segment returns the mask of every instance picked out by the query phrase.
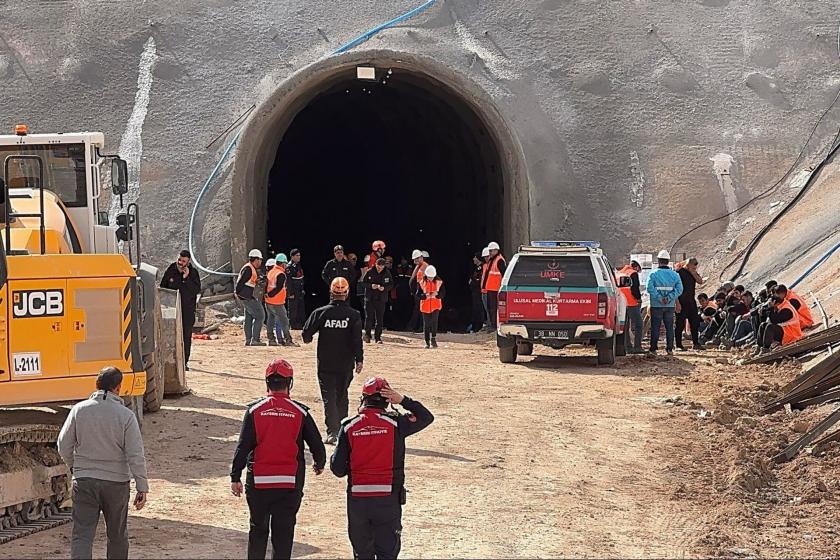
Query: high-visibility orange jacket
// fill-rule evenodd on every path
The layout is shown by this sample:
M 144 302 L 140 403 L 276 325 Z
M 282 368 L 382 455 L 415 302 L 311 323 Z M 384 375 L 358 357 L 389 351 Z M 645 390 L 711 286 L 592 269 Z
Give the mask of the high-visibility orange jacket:
M 267 285 L 265 301 L 267 304 L 278 305 L 283 305 L 286 303 L 287 291 L 287 287 L 285 281 L 285 269 L 282 265 L 277 265 L 267 272 L 267 278 L 268 282 Z M 269 295 L 276 291 L 278 287 L 278 280 L 283 283 L 279 291 L 273 295 Z
M 801 338 L 802 334 L 800 319 L 796 309 L 791 304 L 789 300 L 785 300 L 778 306 L 778 310 L 787 309 L 792 313 L 792 319 L 778 324 L 783 329 L 783 337 L 782 344 L 789 344 Z
M 484 265 L 483 272 L 482 293 L 494 292 L 498 292 L 501 287 L 503 274 L 506 267 L 506 262 L 503 255 L 499 254 L 489 260 L 490 261 Z
M 792 290 L 788 289 L 786 300 L 797 300 L 800 305 L 798 310 L 796 310 L 800 319 L 801 328 L 808 328 L 814 325 L 814 321 L 808 305 L 802 297 Z
M 419 282 L 419 288 L 425 296 L 420 301 L 420 311 L 423 313 L 431 313 L 442 309 L 441 291 L 443 283 L 439 278 L 434 280 L 425 278 Z
M 627 306 L 630 307 L 638 306 L 642 303 L 633 295 L 630 285 L 625 287 L 619 287 L 619 289 L 624 295 L 627 302 Z M 619 279 L 623 277 L 630 278 L 636 272 L 631 265 L 627 265 L 616 272 Z

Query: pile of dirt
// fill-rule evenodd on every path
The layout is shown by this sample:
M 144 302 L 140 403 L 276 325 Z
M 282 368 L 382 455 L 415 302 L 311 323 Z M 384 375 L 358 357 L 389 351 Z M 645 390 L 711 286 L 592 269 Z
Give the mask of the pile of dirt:
M 794 527 L 802 529 L 801 549 L 795 551 L 803 556 L 835 556 L 837 535 L 832 522 L 840 513 L 840 444 L 834 443 L 813 454 L 806 449 L 789 462 L 778 464 L 772 459 L 833 411 L 832 404 L 802 410 L 783 410 L 767 415 L 762 414 L 763 407 L 781 395 L 781 388 L 801 372 L 800 366 L 793 362 L 771 365 L 737 366 L 713 358 L 693 376 L 691 384 L 702 390 L 700 399 L 691 394 L 683 416 L 679 419 L 684 429 L 700 432 L 701 443 L 676 462 L 686 474 L 693 473 L 680 496 L 706 501 L 710 517 L 707 534 L 695 544 L 712 556 L 767 556 L 779 553 L 779 541 L 773 537 Z

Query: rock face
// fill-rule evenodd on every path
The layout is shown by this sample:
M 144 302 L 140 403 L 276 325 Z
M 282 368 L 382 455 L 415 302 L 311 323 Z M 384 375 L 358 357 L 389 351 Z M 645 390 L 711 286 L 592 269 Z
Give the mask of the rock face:
M 427 11 L 357 47 L 353 51 L 380 50 L 430 58 L 486 95 L 520 145 L 530 191 L 515 202 L 528 217 L 527 234 L 534 238 L 598 238 L 615 257 L 635 249 L 652 251 L 670 243 L 690 225 L 725 212 L 773 183 L 793 161 L 812 124 L 834 96 L 836 60 L 836 10 L 831 2 L 739 0 L 596 0 L 565 0 L 438 2 Z M 145 216 L 141 232 L 149 260 L 160 266 L 185 244 L 187 224 L 198 191 L 219 158 L 226 140 L 210 143 L 253 103 L 260 109 L 288 77 L 324 57 L 351 38 L 419 4 L 419 0 L 357 0 L 351 4 L 320 0 L 197 0 L 126 2 L 87 0 L 26 3 L 0 0 L 0 130 L 11 131 L 16 122 L 26 122 L 34 132 L 89 130 L 104 131 L 110 147 L 127 159 Z M 224 167 L 199 218 L 200 257 L 214 268 L 230 261 L 231 172 L 236 155 Z M 697 238 L 721 236 L 729 225 L 725 220 L 698 232 Z M 526 239 L 507 239 L 509 246 Z

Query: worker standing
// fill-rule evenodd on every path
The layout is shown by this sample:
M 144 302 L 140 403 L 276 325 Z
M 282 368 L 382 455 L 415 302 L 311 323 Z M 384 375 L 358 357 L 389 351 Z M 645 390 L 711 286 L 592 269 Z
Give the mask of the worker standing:
M 492 332 L 496 331 L 497 324 L 498 293 L 501 288 L 502 278 L 506 269 L 506 262 L 500 251 L 500 245 L 496 242 L 490 242 L 487 247 L 489 254 L 482 281 L 482 291 L 484 295 L 486 312 L 488 322 L 487 331 Z
M 652 271 L 648 277 L 647 288 L 650 298 L 651 331 L 650 336 L 650 354 L 655 355 L 657 352 L 661 326 L 664 322 L 666 334 L 666 350 L 668 355 L 672 355 L 674 348 L 674 331 L 675 309 L 678 299 L 684 289 L 679 275 L 669 267 L 670 255 L 667 250 L 661 250 L 657 256 L 658 268 Z
M 425 270 L 428 265 L 426 259 L 428 254 L 423 251 L 415 249 L 411 255 L 414 266 L 413 270 L 409 279 L 409 289 L 413 299 L 414 304 L 409 322 L 407 326 L 407 331 L 419 332 L 419 326 L 421 318 L 419 307 L 419 299 L 417 295 L 417 288 L 419 281 L 423 279 Z
M 481 286 L 484 268 L 484 261 L 481 253 L 476 253 L 473 257 L 473 267 L 468 283 L 471 294 L 471 319 L 470 332 L 476 333 L 481 331 L 485 320 L 485 313 L 484 304 L 481 291 Z M 483 250 L 489 253 L 489 250 Z
M 269 345 L 295 346 L 291 333 L 286 307 L 287 293 L 287 281 L 286 266 L 289 260 L 285 254 L 279 252 L 274 259 L 269 259 L 269 263 L 273 261 L 273 267 L 267 272 L 267 284 L 265 301 L 268 314 L 267 326 L 269 341 Z
M 359 312 L 350 307 L 347 301 L 350 287 L 348 281 L 342 277 L 336 277 L 330 285 L 330 303 L 313 311 L 305 323 L 302 333 L 304 343 L 311 343 L 315 334 L 319 334 L 317 353 L 317 374 L 324 408 L 327 433 L 325 443 L 335 444 L 342 419 L 346 417 L 348 412 L 348 399 L 347 392 L 354 373 L 361 373 L 363 365 L 362 321 Z
M 641 311 L 642 295 L 640 289 L 640 279 L 639 274 L 642 270 L 641 266 L 635 259 L 616 272 L 619 278 L 624 277 L 630 279 L 630 285 L 618 288 L 623 294 L 627 303 L 627 317 L 625 331 L 626 342 L 630 342 L 629 334 L 632 326 L 632 345 L 628 345 L 628 353 L 633 354 L 640 354 L 644 353 L 642 348 L 643 330 L 643 320 Z
M 423 279 L 418 283 L 417 296 L 419 300 L 419 308 L 422 315 L 425 345 L 425 348 L 438 348 L 436 340 L 439 316 L 443 307 L 442 300 L 445 295 L 445 289 L 442 280 L 437 276 L 437 272 L 434 266 L 430 265 L 425 269 Z
M 249 261 L 242 268 L 239 273 L 235 288 L 235 297 L 244 303 L 244 330 L 246 346 L 264 346 L 267 344 L 260 340 L 260 334 L 265 318 L 265 311 L 258 287 L 261 281 L 259 271 L 262 264 L 262 252 L 258 249 L 253 249 L 248 253 Z
M 322 279 L 329 288 L 333 279 L 340 277 L 345 278 L 348 282 L 352 282 L 354 278 L 354 270 L 353 265 L 345 256 L 343 245 L 336 245 L 334 248 L 334 259 L 329 260 L 325 265 L 322 274 Z
M 196 312 L 197 298 L 201 291 L 201 283 L 198 270 L 191 263 L 191 252 L 182 249 L 177 260 L 168 267 L 164 273 L 160 284 L 161 288 L 179 291 L 181 302 L 181 311 L 182 331 L 184 347 L 184 359 L 185 369 L 189 370 L 188 364 L 191 352 L 192 331 L 196 320 Z
M 380 240 L 372 242 L 372 252 L 368 255 L 366 260 L 364 266 L 366 270 L 370 270 L 374 268 L 377 260 L 384 257 L 386 246 L 385 242 Z
M 390 291 L 394 285 L 391 273 L 385 266 L 386 262 L 384 258 L 378 258 L 373 268 L 366 273 L 363 279 L 365 287 L 365 304 L 366 314 L 364 339 L 366 343 L 371 343 L 371 330 L 375 328 L 374 333 L 375 342 L 381 344 L 385 310 L 388 300 Z
M 705 284 L 698 271 L 699 260 L 692 257 L 687 260 L 677 272 L 682 283 L 683 290 L 679 297 L 679 309 L 676 314 L 675 335 L 676 349 L 685 351 L 682 340 L 686 321 L 689 325 L 694 350 L 705 350 L 704 346 L 699 343 L 700 316 L 696 301 L 696 286 Z
M 296 519 L 302 500 L 305 477 L 304 441 L 309 448 L 313 462 L 313 470 L 317 476 L 323 473 L 326 461 L 326 452 L 317 427 L 307 406 L 290 398 L 294 374 L 292 366 L 286 360 L 276 359 L 268 365 L 265 374 L 267 396 L 250 404 L 244 416 L 240 434 L 231 469 L 231 493 L 238 498 L 243 492 L 241 474 L 247 463 L 247 474 L 244 489 L 250 513 L 250 525 L 247 555 L 248 559 L 265 558 L 269 531 L 271 536 L 274 559 L 287 559 L 291 557 Z
M 384 560 L 397 558 L 401 549 L 402 507 L 406 502 L 405 477 L 404 471 L 406 447 L 404 439 L 421 431 L 433 422 L 434 416 L 423 404 L 393 390 L 383 377 L 373 377 L 363 385 L 359 414 L 343 422 L 337 446 L 331 458 L 330 468 L 337 477 L 348 476 L 347 493 L 348 532 L 355 558 Z M 403 415 L 388 410 L 389 404 L 398 404 L 409 412 Z
M 104 516 L 107 532 L 107 559 L 128 559 L 129 542 L 127 531 L 127 518 L 131 476 L 135 479 L 136 495 L 133 504 L 136 510 L 141 510 L 146 503 L 149 490 L 142 438 L 137 419 L 119 396 L 123 377 L 122 371 L 114 367 L 104 367 L 96 378 L 96 392 L 88 399 L 73 406 L 62 427 L 57 442 L 59 452 L 72 474 L 73 525 L 70 557 L 74 559 L 92 559 L 93 543 L 101 511 Z
M 287 294 L 287 308 L 291 329 L 301 329 L 305 320 L 305 279 L 304 272 L 301 262 L 301 254 L 299 249 L 292 249 L 289 254 L 290 260 L 286 270 L 288 287 Z

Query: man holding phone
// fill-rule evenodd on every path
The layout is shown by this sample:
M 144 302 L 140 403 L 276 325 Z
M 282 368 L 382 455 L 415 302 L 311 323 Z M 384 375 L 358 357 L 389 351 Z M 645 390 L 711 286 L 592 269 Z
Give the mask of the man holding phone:
M 135 479 L 137 492 L 133 504 L 136 510 L 141 510 L 145 505 L 149 488 L 147 478 L 142 437 L 136 417 L 124 404 L 119 394 L 123 376 L 122 372 L 113 366 L 101 369 L 96 381 L 97 391 L 88 399 L 73 406 L 59 434 L 57 449 L 72 473 L 73 525 L 70 557 L 74 559 L 91 558 L 94 538 L 101 511 L 104 515 L 107 532 L 107 559 L 127 559 L 129 544 L 127 530 L 127 518 L 131 476 Z

